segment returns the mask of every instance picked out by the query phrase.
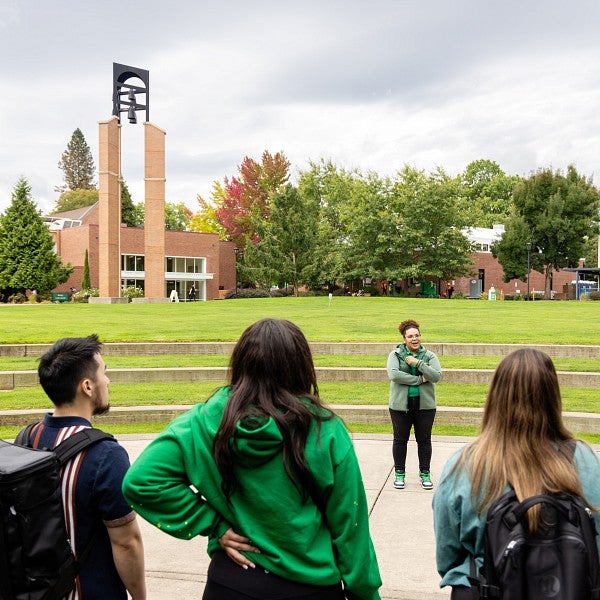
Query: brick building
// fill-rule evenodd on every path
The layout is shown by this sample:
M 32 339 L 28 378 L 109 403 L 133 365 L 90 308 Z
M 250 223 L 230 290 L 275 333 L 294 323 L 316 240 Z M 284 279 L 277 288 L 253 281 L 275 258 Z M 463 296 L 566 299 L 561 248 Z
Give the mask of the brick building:
M 220 241 L 216 234 L 166 230 L 165 237 L 164 297 L 168 298 L 175 289 L 180 299 L 186 298 L 190 287 L 194 284 L 197 300 L 207 300 L 218 299 L 223 296 L 224 291 L 235 287 L 236 269 L 234 246 L 232 242 Z M 46 217 L 50 231 L 54 238 L 57 253 L 65 264 L 69 263 L 75 268 L 68 281 L 52 291 L 62 292 L 81 288 L 86 249 L 88 253 L 91 287 L 99 288 L 99 212 L 97 203 L 91 206 Z M 120 230 L 121 272 L 121 287 L 134 286 L 144 288 L 144 229 L 127 227 L 123 225 Z
M 504 275 L 503 269 L 498 260 L 492 256 L 491 249 L 492 244 L 501 237 L 504 231 L 504 225 L 495 225 L 492 229 L 482 228 L 472 228 L 466 233 L 471 242 L 475 245 L 476 250 L 471 257 L 473 264 L 473 273 L 471 277 L 458 278 L 454 280 L 454 293 L 462 293 L 467 297 L 478 298 L 482 292 L 488 292 L 493 285 L 497 298 L 510 294 L 527 294 L 527 280 L 512 279 L 507 283 L 503 281 Z M 575 293 L 573 272 L 561 270 L 552 273 L 552 286 L 553 298 L 560 299 L 570 299 Z M 545 275 L 531 269 L 530 276 L 529 289 L 530 293 L 544 292 L 545 287 Z

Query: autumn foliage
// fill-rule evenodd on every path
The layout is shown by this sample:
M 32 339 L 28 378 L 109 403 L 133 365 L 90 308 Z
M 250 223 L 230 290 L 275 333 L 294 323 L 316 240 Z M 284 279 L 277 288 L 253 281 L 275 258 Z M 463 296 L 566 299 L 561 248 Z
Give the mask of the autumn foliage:
M 230 178 L 226 177 L 223 183 L 215 182 L 210 203 L 200 198 L 201 212 L 209 219 L 214 218 L 214 227 L 226 239 L 233 241 L 240 248 L 244 248 L 248 239 L 255 243 L 259 240 L 252 220 L 268 216 L 270 199 L 272 195 L 279 192 L 288 181 L 290 163 L 281 151 L 273 155 L 264 151 L 260 163 L 246 156 L 238 168 L 238 175 Z

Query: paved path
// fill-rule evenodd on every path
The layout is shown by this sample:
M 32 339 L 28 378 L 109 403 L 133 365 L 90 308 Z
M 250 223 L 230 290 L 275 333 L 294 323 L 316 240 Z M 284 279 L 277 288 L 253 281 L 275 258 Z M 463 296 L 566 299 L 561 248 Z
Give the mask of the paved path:
M 392 485 L 391 436 L 355 434 L 354 441 L 362 472 L 370 508 L 370 527 L 377 554 L 383 582 L 381 593 L 383 599 L 430 600 L 449 598 L 449 588 L 440 589 L 436 568 L 431 503 L 433 492 L 421 489 L 417 474 L 416 442 L 409 442 L 406 489 L 396 491 Z M 181 598 L 201 598 L 208 562 L 205 539 L 197 538 L 188 542 L 174 539 L 156 529 L 140 519 L 144 534 L 148 589 L 148 600 L 175 600 Z M 432 477 L 435 482 L 446 459 L 464 444 L 468 438 L 436 437 L 433 444 Z M 133 461 L 153 436 L 121 436 L 120 441 L 126 447 Z

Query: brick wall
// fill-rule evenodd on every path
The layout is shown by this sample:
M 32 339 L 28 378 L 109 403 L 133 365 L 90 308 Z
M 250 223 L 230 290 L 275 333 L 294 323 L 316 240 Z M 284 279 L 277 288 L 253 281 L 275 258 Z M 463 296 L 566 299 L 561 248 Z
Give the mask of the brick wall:
M 213 279 L 206 282 L 207 299 L 219 299 L 219 286 L 232 290 L 235 286 L 235 259 L 233 243 L 219 241 L 217 234 L 176 231 L 165 231 L 165 256 L 182 256 L 206 258 L 206 271 L 213 274 Z M 53 291 L 69 291 L 71 287 L 81 289 L 85 251 L 88 247 L 91 286 L 97 288 L 99 284 L 98 271 L 99 260 L 98 225 L 96 224 L 51 232 L 57 245 L 57 251 L 64 263 L 70 262 L 76 269 L 67 282 L 58 287 Z M 144 229 L 122 226 L 121 231 L 121 254 L 131 254 L 144 255 Z
M 493 257 L 491 253 L 481 252 L 472 255 L 471 259 L 474 263 L 473 268 L 473 277 L 455 278 L 454 293 L 462 292 L 465 296 L 469 296 L 471 279 L 476 279 L 480 276 L 478 270 L 483 270 L 483 291 L 487 292 L 493 284 L 498 298 L 500 294 L 514 294 L 518 291 L 523 295 L 527 293 L 527 281 L 512 279 L 507 283 L 503 281 L 504 272 L 498 260 Z M 574 280 L 574 273 L 562 271 L 553 272 L 552 283 L 552 290 L 560 296 L 563 292 L 563 286 Z M 531 269 L 530 278 L 530 292 L 544 291 L 545 285 L 545 275 Z

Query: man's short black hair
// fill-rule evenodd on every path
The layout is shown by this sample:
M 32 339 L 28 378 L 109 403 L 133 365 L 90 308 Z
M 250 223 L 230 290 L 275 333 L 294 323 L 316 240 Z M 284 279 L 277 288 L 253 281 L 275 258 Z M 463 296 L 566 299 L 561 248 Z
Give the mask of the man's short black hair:
M 82 338 L 64 338 L 57 341 L 40 359 L 38 370 L 39 381 L 42 387 L 55 406 L 59 406 L 72 403 L 75 398 L 77 387 L 82 380 L 86 378 L 94 379 L 98 364 L 95 356 L 101 352 L 102 345 L 96 334 Z

